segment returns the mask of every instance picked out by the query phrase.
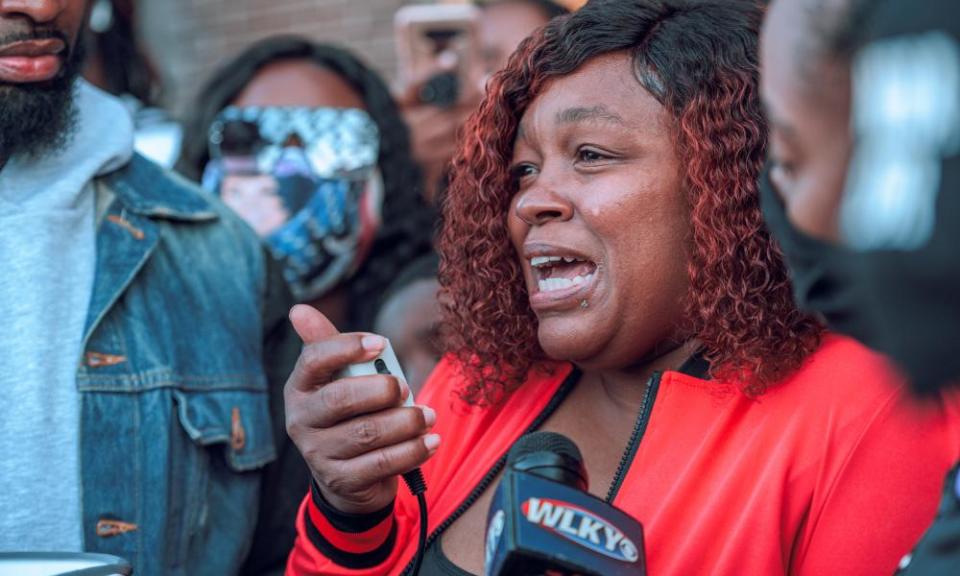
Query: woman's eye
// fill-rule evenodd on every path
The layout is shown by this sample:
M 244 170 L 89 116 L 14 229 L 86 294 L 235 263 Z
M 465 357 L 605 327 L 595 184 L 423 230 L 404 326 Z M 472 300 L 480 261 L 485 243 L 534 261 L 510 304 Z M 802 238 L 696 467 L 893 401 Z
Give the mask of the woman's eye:
M 789 192 L 796 175 L 795 166 L 792 162 L 787 161 L 773 157 L 770 157 L 770 180 L 776 190 L 782 195 Z
M 610 158 L 609 156 L 593 149 L 586 148 L 582 148 L 577 151 L 577 160 L 581 162 L 591 163 L 606 160 Z
M 786 160 L 775 158 L 771 158 L 772 170 L 777 170 L 782 176 L 793 177 L 795 172 L 795 165 L 791 162 Z
M 529 163 L 525 163 L 514 166 L 510 171 L 512 178 L 514 181 L 518 182 L 529 176 L 534 175 L 537 171 L 537 167 Z

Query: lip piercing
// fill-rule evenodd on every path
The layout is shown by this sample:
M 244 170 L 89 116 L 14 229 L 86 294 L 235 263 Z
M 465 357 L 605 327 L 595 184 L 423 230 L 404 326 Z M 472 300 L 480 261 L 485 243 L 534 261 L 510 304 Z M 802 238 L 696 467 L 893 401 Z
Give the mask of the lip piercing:
M 587 300 L 585 299 L 581 301 L 580 304 L 581 309 L 587 309 L 589 305 Z

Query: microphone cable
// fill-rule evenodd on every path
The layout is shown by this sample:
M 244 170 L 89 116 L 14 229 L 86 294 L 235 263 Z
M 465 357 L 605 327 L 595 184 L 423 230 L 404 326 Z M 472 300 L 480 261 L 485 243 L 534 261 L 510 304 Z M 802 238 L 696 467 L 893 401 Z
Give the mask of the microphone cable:
M 412 576 L 418 576 L 425 552 L 427 538 L 428 534 L 427 525 L 428 516 L 427 511 L 427 506 L 425 497 L 426 485 L 421 469 L 418 467 L 402 475 L 403 480 L 412 493 L 417 497 L 419 510 L 420 524 L 417 550 L 411 573 Z
M 417 497 L 420 521 L 417 551 L 412 567 L 411 576 L 418 576 L 425 552 L 427 537 L 427 523 L 428 517 L 426 500 L 424 494 L 427 488 L 421 468 L 418 467 L 401 475 L 404 482 L 412 494 Z M 392 375 L 383 360 L 377 359 L 374 364 L 377 373 L 381 374 Z

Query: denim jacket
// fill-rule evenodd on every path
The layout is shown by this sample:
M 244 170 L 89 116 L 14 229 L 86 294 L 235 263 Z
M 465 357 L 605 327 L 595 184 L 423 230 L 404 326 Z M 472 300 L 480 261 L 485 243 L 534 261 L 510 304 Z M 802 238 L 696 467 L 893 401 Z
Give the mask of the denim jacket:
M 76 380 L 81 398 L 81 485 L 84 545 L 87 550 L 118 555 L 131 561 L 138 576 L 157 574 L 231 574 L 279 569 L 292 542 L 295 508 L 306 487 L 306 471 L 285 434 L 282 413 L 282 386 L 299 349 L 285 319 L 290 296 L 253 232 L 218 201 L 138 156 L 125 168 L 97 181 L 98 197 L 109 199 L 98 218 L 96 276 Z M 268 478 L 293 478 L 285 495 Z

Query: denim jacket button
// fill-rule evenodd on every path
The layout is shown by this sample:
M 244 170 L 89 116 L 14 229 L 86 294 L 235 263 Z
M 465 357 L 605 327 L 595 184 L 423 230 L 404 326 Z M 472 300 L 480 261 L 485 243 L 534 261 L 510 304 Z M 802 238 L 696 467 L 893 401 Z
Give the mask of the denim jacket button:
M 107 216 L 107 220 L 114 224 L 119 226 L 128 232 L 135 240 L 143 240 L 145 237 L 145 233 L 140 229 L 131 224 L 123 215 L 110 214 L 112 215 Z
M 104 538 L 111 537 L 138 530 L 138 525 L 114 519 L 102 518 L 97 522 L 96 529 L 97 536 Z
M 231 445 L 234 451 L 240 451 L 244 448 L 246 441 L 246 435 L 241 418 L 240 409 L 237 407 L 232 407 L 232 414 Z
M 85 355 L 85 362 L 88 367 L 95 368 L 117 365 L 127 361 L 127 357 L 120 355 L 115 355 L 89 351 Z

